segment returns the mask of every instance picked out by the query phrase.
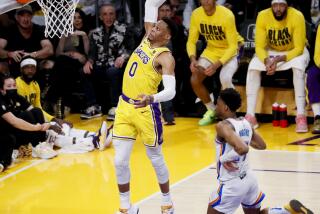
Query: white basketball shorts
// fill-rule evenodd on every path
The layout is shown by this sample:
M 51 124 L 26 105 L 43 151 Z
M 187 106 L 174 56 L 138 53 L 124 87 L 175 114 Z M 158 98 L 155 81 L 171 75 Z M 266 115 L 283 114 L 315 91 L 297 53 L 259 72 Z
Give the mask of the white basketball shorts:
M 246 176 L 241 179 L 240 177 L 225 182 L 221 182 L 217 190 L 212 192 L 209 199 L 209 205 L 216 210 L 223 213 L 230 214 L 235 212 L 237 208 L 241 205 L 245 208 L 257 208 L 261 207 L 261 203 L 265 196 L 265 194 L 260 191 L 257 180 L 252 172 L 247 172 Z

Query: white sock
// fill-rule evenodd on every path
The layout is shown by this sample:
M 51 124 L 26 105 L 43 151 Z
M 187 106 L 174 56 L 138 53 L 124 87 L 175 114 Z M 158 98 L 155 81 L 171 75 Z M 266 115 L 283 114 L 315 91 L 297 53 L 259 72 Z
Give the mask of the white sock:
M 305 72 L 301 70 L 294 68 L 292 68 L 293 72 L 293 80 L 295 95 L 295 100 L 297 108 L 297 115 L 302 114 L 304 115 L 305 113 L 305 101 L 306 97 L 305 90 Z
M 247 102 L 247 111 L 246 113 L 251 115 L 254 116 L 255 116 L 255 112 L 257 99 L 258 94 L 261 83 L 261 71 L 255 70 L 248 70 L 246 82 L 246 86 Z
M 126 192 L 123 192 L 125 193 L 120 192 L 120 208 L 123 209 L 129 209 L 130 207 L 130 191 Z
M 172 205 L 172 201 L 171 197 L 170 192 L 166 193 L 162 193 L 162 206 L 167 206 Z
M 314 115 L 314 117 L 318 115 L 320 116 L 320 103 L 315 103 L 311 105 Z
M 210 102 L 205 104 L 205 105 L 207 109 L 208 110 L 215 111 L 215 106 L 213 102 L 214 101 L 210 101 Z
M 268 214 L 290 214 L 290 212 L 284 208 L 278 207 L 280 208 L 269 208 L 268 210 Z

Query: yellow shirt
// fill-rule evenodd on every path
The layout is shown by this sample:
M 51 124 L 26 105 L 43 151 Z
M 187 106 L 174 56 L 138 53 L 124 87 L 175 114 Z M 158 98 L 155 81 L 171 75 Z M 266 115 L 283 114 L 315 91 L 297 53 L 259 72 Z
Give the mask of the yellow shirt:
M 131 55 L 125 70 L 123 80 L 123 86 L 122 90 L 125 95 L 132 99 L 137 99 L 138 95 L 143 94 L 151 95 L 152 94 L 156 94 L 158 91 L 158 86 L 162 79 L 162 75 L 155 69 L 154 65 L 154 61 L 157 56 L 163 52 L 170 51 L 167 47 L 153 48 L 150 47 L 150 43 L 148 39 L 144 39 Z
M 316 66 L 320 68 L 320 32 L 319 28 L 320 30 L 319 26 L 317 30 L 316 40 L 314 54 L 314 61 L 316 65 Z
M 271 8 L 261 11 L 258 15 L 256 22 L 255 48 L 256 54 L 261 61 L 264 62 L 264 59 L 268 57 L 267 50 L 268 49 L 279 51 L 288 51 L 286 55 L 287 61 L 288 61 L 297 56 L 302 54 L 306 43 L 306 30 L 304 17 L 302 13 L 292 7 L 288 7 L 287 14 L 286 18 L 280 21 L 278 21 L 275 19 Z
M 16 77 L 16 82 L 18 94 L 26 98 L 30 104 L 41 109 L 44 115 L 46 121 L 51 121 L 53 118 L 53 116 L 52 116 L 43 110 L 41 105 L 40 98 L 40 88 L 37 82 L 35 81 L 33 81 L 28 84 L 19 77 L 17 79 Z
M 187 51 L 189 56 L 193 55 L 196 56 L 196 43 L 198 39 L 200 34 L 203 35 L 207 42 L 207 46 L 205 51 L 210 59 L 213 61 L 218 59 L 222 64 L 224 64 L 237 54 L 237 33 L 235 23 L 235 19 L 233 13 L 228 9 L 222 6 L 216 5 L 216 10 L 212 16 L 207 16 L 202 6 L 192 12 L 190 24 L 189 35 L 187 45 Z

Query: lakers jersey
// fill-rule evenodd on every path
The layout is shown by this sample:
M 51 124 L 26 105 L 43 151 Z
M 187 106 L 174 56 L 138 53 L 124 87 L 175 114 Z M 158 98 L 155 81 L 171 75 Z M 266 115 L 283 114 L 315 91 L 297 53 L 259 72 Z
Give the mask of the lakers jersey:
M 123 79 L 123 89 L 122 87 L 123 94 L 132 99 L 137 99 L 138 95 L 143 94 L 149 95 L 158 93 L 158 87 L 162 79 L 162 74 L 157 71 L 155 67 L 155 60 L 157 56 L 164 52 L 171 51 L 165 47 L 152 48 L 148 39 L 146 37 L 141 43 L 135 50 L 131 55 L 131 56 L 126 67 Z
M 218 179 L 223 182 L 223 181 L 227 181 L 233 179 L 242 175 L 246 173 L 249 168 L 249 164 L 247 155 L 243 155 L 237 160 L 235 160 L 236 164 L 239 169 L 235 171 L 229 171 L 223 167 L 223 166 L 219 159 L 222 155 L 229 152 L 234 149 L 228 142 L 225 142 L 217 137 L 215 141 L 216 143 L 216 149 L 217 167 Z M 236 119 L 232 119 L 230 118 L 226 120 L 233 126 L 236 133 L 249 147 L 252 138 L 253 132 L 251 126 L 247 120 L 241 117 L 241 118 Z

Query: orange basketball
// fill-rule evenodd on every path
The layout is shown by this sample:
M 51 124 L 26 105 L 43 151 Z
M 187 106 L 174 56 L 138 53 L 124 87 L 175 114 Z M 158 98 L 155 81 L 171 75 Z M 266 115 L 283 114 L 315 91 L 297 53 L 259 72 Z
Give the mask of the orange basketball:
M 25 4 L 29 2 L 31 0 L 16 0 L 17 2 L 21 4 Z

